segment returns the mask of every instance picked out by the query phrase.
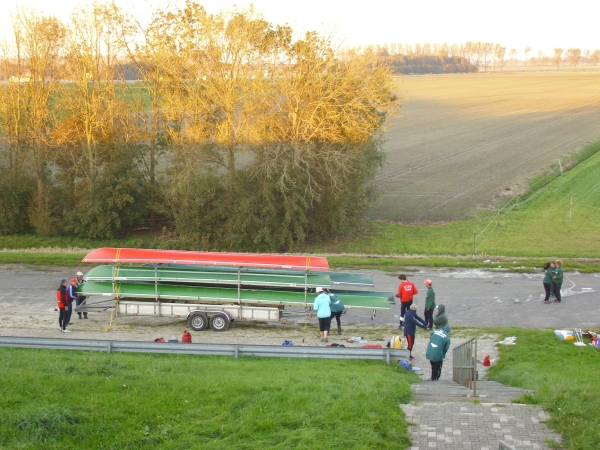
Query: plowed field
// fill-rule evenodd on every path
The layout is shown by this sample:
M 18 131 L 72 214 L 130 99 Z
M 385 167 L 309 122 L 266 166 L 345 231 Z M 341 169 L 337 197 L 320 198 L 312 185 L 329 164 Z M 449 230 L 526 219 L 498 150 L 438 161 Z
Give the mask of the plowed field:
M 510 196 L 516 192 L 516 184 L 600 135 L 600 72 L 540 72 L 536 73 L 502 73 L 462 74 L 402 77 L 397 79 L 399 92 L 404 98 L 401 117 L 394 119 L 386 134 L 385 150 L 388 161 L 377 179 L 382 192 L 380 202 L 370 212 L 371 218 L 407 222 L 436 222 L 463 219 L 479 207 L 488 203 L 500 193 Z

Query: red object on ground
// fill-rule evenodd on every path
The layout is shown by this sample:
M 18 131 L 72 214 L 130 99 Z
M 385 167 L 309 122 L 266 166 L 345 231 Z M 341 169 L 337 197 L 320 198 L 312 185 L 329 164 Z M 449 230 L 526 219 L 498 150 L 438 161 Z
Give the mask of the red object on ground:
M 190 333 L 186 330 L 184 330 L 182 338 L 182 342 L 185 343 L 192 343 L 192 338 Z
M 368 344 L 363 346 L 362 348 L 382 348 L 382 346 L 378 343 L 374 343 L 376 344 Z
M 490 359 L 490 356 L 488 355 L 486 355 L 483 362 L 483 365 L 487 367 L 488 365 L 489 367 L 491 363 Z
M 329 270 L 327 259 L 323 257 L 267 254 L 257 254 L 189 251 L 119 248 L 100 248 L 90 252 L 82 262 L 108 263 L 152 263 L 175 264 L 185 264 L 217 266 L 251 267 L 285 269 L 317 271 L 325 271 Z
M 165 341 L 164 337 L 159 337 L 161 338 L 157 338 L 153 341 L 156 342 L 165 342 Z

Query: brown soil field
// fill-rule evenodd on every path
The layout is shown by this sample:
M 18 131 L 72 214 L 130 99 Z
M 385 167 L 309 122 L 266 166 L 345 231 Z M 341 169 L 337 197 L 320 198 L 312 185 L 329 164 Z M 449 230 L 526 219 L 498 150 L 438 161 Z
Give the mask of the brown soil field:
M 406 222 L 436 222 L 463 219 L 479 207 L 487 205 L 499 193 L 515 195 L 524 184 L 525 179 L 600 135 L 600 72 L 548 72 L 518 73 L 495 73 L 407 76 L 397 78 L 398 92 L 404 98 L 400 116 L 391 120 L 385 135 L 384 149 L 387 157 L 385 165 L 378 175 L 378 184 L 381 190 L 380 200 L 370 211 L 370 218 Z

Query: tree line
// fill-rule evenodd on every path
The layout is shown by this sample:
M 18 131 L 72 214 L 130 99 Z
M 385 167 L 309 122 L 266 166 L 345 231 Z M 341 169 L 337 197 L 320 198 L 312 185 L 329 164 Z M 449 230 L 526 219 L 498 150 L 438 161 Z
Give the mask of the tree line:
M 298 37 L 288 25 L 272 25 L 251 8 L 209 14 L 201 5 L 189 0 L 182 8 L 157 8 L 146 26 L 111 3 L 87 5 L 74 10 L 69 22 L 21 8 L 13 16 L 13 34 L 0 45 L 0 160 L 0 234 L 36 232 L 41 235 L 71 234 L 91 238 L 110 238 L 143 223 L 153 226 L 158 218 L 166 221 L 181 239 L 200 248 L 255 251 L 281 251 L 308 240 L 318 240 L 351 232 L 361 221 L 376 192 L 372 180 L 383 159 L 380 132 L 389 114 L 394 114 L 400 103 L 393 93 L 390 68 L 376 58 L 335 47 L 330 39 L 311 31 Z
M 470 41 L 462 44 L 434 43 L 427 43 L 406 44 L 398 43 L 357 46 L 353 50 L 361 54 L 380 57 L 385 60 L 398 61 L 394 66 L 396 73 L 449 73 L 453 69 L 457 72 L 470 72 L 480 70 L 501 70 L 507 66 L 514 68 L 522 64 L 527 68 L 542 70 L 549 67 L 558 69 L 565 66 L 573 68 L 580 66 L 598 66 L 600 62 L 600 49 L 592 50 L 554 48 L 552 55 L 546 55 L 541 49 L 532 55 L 532 47 L 524 47 L 523 52 L 523 57 L 519 59 L 519 50 L 515 48 L 509 49 L 497 43 Z M 432 72 L 424 72 L 428 67 Z M 446 66 L 454 63 L 454 67 Z M 410 72 L 410 67 L 416 70 Z M 476 69 L 470 68 L 472 64 Z

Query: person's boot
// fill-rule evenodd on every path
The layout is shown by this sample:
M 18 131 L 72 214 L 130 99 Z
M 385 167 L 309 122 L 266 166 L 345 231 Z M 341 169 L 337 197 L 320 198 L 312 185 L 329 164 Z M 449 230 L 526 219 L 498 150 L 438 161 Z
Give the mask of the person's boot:
M 341 327 L 338 327 L 338 335 L 341 335 L 342 334 L 342 330 Z

